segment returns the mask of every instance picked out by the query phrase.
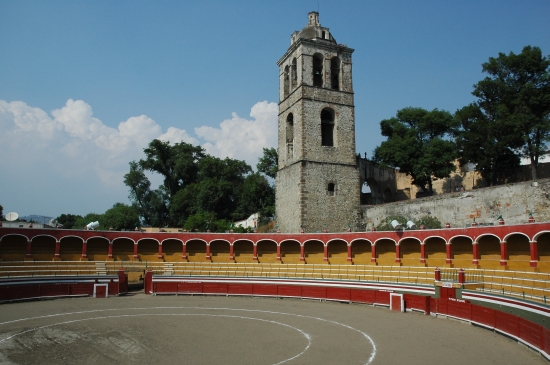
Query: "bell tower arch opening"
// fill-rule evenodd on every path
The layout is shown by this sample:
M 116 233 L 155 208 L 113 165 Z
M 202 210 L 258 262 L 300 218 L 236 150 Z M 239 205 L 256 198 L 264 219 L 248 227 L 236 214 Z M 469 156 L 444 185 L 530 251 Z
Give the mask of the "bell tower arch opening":
M 322 146 L 334 147 L 334 112 L 330 109 L 324 109 L 321 113 L 321 136 Z
M 312 64 L 313 80 L 313 86 L 318 87 L 322 87 L 323 85 L 323 56 L 320 54 L 314 54 L 312 59 L 313 65 Z

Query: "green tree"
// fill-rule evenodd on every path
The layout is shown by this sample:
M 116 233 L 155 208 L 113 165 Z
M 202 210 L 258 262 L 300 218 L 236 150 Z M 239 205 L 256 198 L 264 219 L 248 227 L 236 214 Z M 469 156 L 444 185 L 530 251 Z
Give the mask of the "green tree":
M 488 104 L 482 109 L 478 103 L 473 103 L 455 112 L 455 118 L 458 127 L 454 133 L 461 164 L 474 163 L 476 171 L 480 173 L 486 184 L 490 186 L 502 184 L 511 179 L 515 174 L 521 160 L 514 151 L 522 146 L 523 141 L 520 134 L 513 132 L 516 128 L 510 119 L 499 117 L 498 110 L 493 110 Z
M 426 215 L 424 216 L 423 216 L 419 219 L 414 221 L 418 229 L 420 228 L 423 223 L 425 227 L 427 229 L 439 229 L 443 227 L 442 224 L 437 218 L 430 215 Z
M 262 173 L 269 177 L 274 179 L 276 178 L 276 174 L 278 170 L 278 154 L 276 148 L 263 148 L 263 156 L 259 160 L 257 166 L 258 172 Z
M 55 219 L 59 224 L 63 225 L 64 230 L 65 229 L 70 229 L 83 228 L 77 226 L 77 222 L 81 222 L 84 218 L 83 217 L 79 215 L 67 214 L 62 214 L 56 218 Z
M 412 182 L 425 192 L 432 194 L 432 180 L 448 177 L 455 169 L 453 162 L 457 157 L 455 145 L 449 138 L 454 126 L 454 121 L 450 113 L 436 109 L 430 111 L 420 108 L 407 107 L 398 111 L 396 117 L 384 120 L 380 123 L 382 135 L 388 138 L 374 150 L 374 160 L 384 165 L 394 167 L 411 176 Z
M 391 215 L 386 217 L 376 226 L 376 230 L 379 231 L 395 231 L 395 229 L 391 224 L 391 222 L 395 220 L 399 222 L 399 223 L 402 227 L 406 227 L 407 220 L 404 216 L 398 215 Z
M 155 201 L 153 194 L 150 188 L 151 184 L 150 181 L 145 174 L 143 167 L 138 163 L 133 161 L 129 163 L 130 165 L 130 172 L 124 175 L 124 182 L 130 189 L 129 199 L 133 202 L 137 209 L 139 214 L 143 219 L 146 224 L 151 225 L 153 224 L 153 205 Z
M 103 215 L 100 222 L 102 229 L 108 229 L 112 227 L 115 230 L 119 230 L 123 229 L 128 230 L 132 230 L 139 225 L 139 220 L 138 211 L 135 206 L 129 206 L 125 204 L 121 203 L 115 203 L 113 207 L 106 211 Z
M 85 226 L 90 223 L 98 221 L 100 225 L 97 229 L 105 229 L 101 225 L 103 219 L 102 218 L 102 214 L 93 213 L 89 213 L 84 216 L 85 217 L 77 216 L 73 229 L 84 229 Z
M 252 214 L 258 212 L 260 216 L 259 218 L 260 224 L 266 224 L 273 217 L 275 209 L 275 191 L 264 176 L 259 173 L 251 173 L 246 177 L 241 190 L 235 215 L 241 218 L 246 218 Z
M 3 206 L 1 204 L 0 206 L 0 220 L 4 220 L 3 210 Z
M 539 47 L 525 46 L 520 54 L 509 53 L 508 55 L 501 53 L 495 58 L 491 57 L 488 62 L 483 63 L 483 71 L 489 75 L 476 84 L 472 94 L 478 98 L 477 104 L 488 119 L 502 125 L 507 133 L 521 137 L 521 145 L 517 148 L 515 143 L 511 143 L 510 148 L 517 149 L 516 154 L 530 158 L 532 178 L 536 179 L 539 159 L 548 152 L 547 143 L 550 136 L 550 57 L 542 57 L 542 53 Z

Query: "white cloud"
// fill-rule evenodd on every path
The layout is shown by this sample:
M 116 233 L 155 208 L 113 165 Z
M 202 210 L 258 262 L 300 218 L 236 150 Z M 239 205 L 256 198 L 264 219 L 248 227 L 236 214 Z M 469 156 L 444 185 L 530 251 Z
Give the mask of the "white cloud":
M 20 101 L 9 102 L 0 100 L 0 143 L 1 149 L 0 168 L 3 177 L 0 202 L 6 210 L 18 210 L 24 214 L 59 214 L 63 213 L 84 214 L 94 211 L 102 213 L 117 201 L 125 201 L 129 191 L 123 183 L 123 176 L 128 170 L 128 162 L 143 158 L 143 149 L 152 140 L 156 138 L 173 144 L 181 141 L 197 145 L 202 141 L 207 152 L 221 158 L 230 157 L 246 161 L 254 167 L 262 153 L 262 147 L 275 147 L 277 138 L 277 105 L 266 101 L 255 104 L 251 109 L 251 121 L 233 113 L 232 118 L 219 123 L 219 128 L 205 126 L 194 129 L 198 139 L 189 135 L 186 131 L 175 127 L 170 127 L 163 133 L 161 126 L 146 115 L 135 116 L 119 123 L 117 128 L 109 127 L 93 115 L 92 107 L 83 101 L 69 99 L 64 106 L 49 113 Z
M 259 157 L 263 155 L 263 147 L 272 147 L 276 146 L 277 140 L 277 118 L 278 108 L 276 103 L 270 103 L 263 101 L 255 104 L 251 109 L 250 115 L 254 120 L 250 120 L 239 117 L 236 113 L 232 113 L 232 118 L 222 121 L 218 128 L 203 126 L 195 129 L 195 133 L 207 142 L 203 146 L 208 153 L 221 158 L 228 157 L 246 161 L 250 165 L 255 166 Z

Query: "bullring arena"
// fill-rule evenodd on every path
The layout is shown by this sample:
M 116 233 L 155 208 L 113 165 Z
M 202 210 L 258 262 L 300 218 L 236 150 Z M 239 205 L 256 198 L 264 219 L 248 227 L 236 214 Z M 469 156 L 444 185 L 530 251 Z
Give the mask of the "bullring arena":
M 19 228 L 0 228 L 0 323 L 0 364 L 138 363 L 311 364 L 424 364 L 428 363 L 546 364 L 550 353 L 550 308 L 546 303 L 550 272 L 550 223 L 528 223 L 515 225 L 392 232 L 364 232 L 301 234 L 268 234 L 158 233 Z

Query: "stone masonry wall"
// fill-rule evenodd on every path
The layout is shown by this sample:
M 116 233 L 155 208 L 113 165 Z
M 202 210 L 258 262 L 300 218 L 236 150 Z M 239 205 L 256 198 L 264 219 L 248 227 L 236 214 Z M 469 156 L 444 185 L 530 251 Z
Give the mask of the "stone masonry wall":
M 403 201 L 374 206 L 364 206 L 363 210 L 368 230 L 377 225 L 388 215 L 401 215 L 410 220 L 417 220 L 426 215 L 430 215 L 440 220 L 442 224 L 449 222 L 452 227 L 459 227 L 470 226 L 475 216 L 477 224 L 498 224 L 497 219 L 501 214 L 506 224 L 521 224 L 527 222 L 531 210 L 537 222 L 550 222 L 550 179 L 538 180 L 536 186 L 531 182 L 525 182 L 471 190 L 463 192 L 443 194 L 414 200 Z
M 296 163 L 278 171 L 276 181 L 276 217 L 277 223 L 283 233 L 296 233 L 300 231 L 301 219 L 300 196 L 300 185 L 301 163 Z
M 304 172 L 304 177 L 303 182 L 305 185 L 304 194 L 304 198 L 306 205 L 304 213 L 304 220 L 303 224 L 306 232 L 320 232 L 326 227 L 329 232 L 341 232 L 346 230 L 349 223 L 353 226 L 359 210 L 359 173 L 356 167 L 337 164 L 331 164 L 307 162 Z M 334 196 L 330 196 L 327 189 L 329 183 L 335 183 L 335 189 Z

